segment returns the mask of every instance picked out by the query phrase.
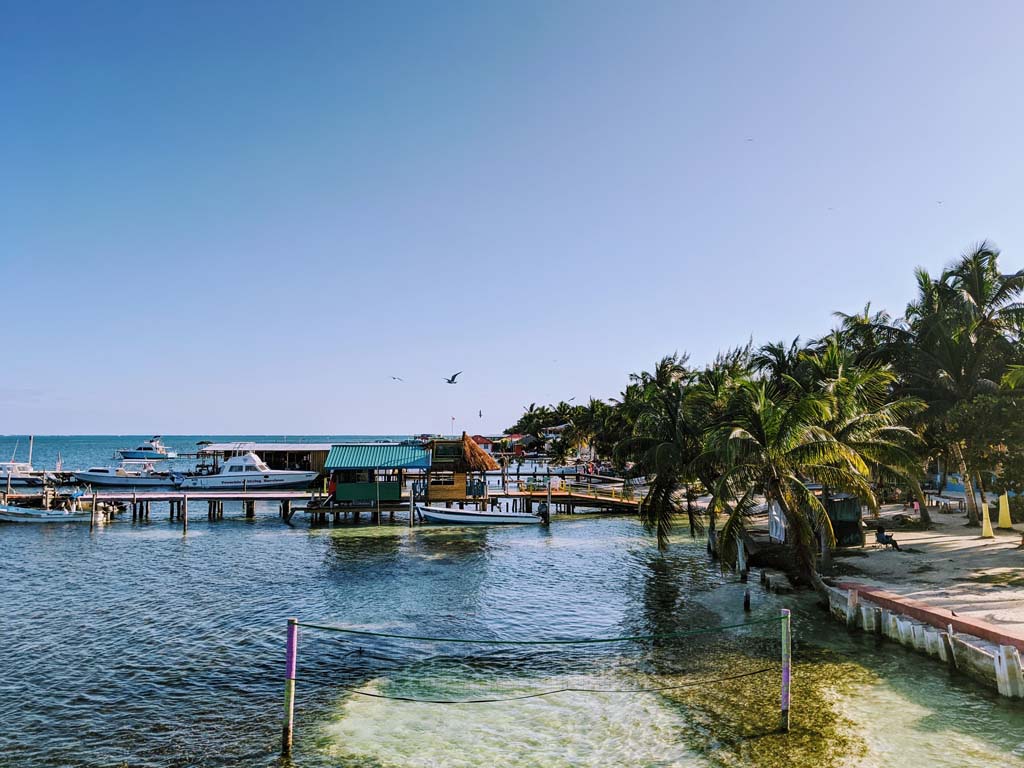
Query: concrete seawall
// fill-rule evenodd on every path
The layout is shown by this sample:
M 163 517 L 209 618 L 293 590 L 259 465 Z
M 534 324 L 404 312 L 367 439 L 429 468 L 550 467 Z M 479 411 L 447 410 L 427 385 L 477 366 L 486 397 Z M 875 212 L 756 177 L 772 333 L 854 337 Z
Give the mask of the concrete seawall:
M 1008 634 L 997 627 L 978 620 L 959 618 L 920 603 L 880 590 L 853 583 L 843 583 L 829 589 L 829 606 L 832 616 L 850 627 L 886 637 L 924 654 L 934 657 L 1011 698 L 1024 698 L 1024 668 L 1021 660 L 1024 638 Z

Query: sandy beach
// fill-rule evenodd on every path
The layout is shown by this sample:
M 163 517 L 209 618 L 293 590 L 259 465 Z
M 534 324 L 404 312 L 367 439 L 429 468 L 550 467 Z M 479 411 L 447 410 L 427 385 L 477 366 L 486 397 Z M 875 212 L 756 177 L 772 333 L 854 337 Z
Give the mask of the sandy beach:
M 982 620 L 999 627 L 1006 632 L 1024 637 L 1024 549 L 1019 549 L 1024 525 L 1017 524 L 1012 531 L 995 529 L 995 539 L 981 539 L 981 529 L 965 527 L 966 517 L 961 513 L 932 512 L 933 525 L 930 531 L 903 529 L 892 520 L 897 516 L 906 514 L 901 505 L 888 505 L 882 509 L 879 521 L 896 539 L 903 551 L 895 551 L 875 544 L 873 538 L 874 520 L 866 518 L 868 544 L 862 549 L 838 550 L 835 554 L 834 576 L 838 579 L 849 579 L 952 612 L 958 616 Z

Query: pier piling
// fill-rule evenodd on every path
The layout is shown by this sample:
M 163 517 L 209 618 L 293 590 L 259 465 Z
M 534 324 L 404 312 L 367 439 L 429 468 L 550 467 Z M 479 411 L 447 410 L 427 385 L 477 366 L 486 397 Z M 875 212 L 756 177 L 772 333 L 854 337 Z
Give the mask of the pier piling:
M 289 618 L 287 628 L 286 651 L 285 711 L 284 721 L 282 733 L 282 754 L 288 756 L 291 752 L 293 737 L 295 682 L 297 658 L 298 627 L 296 618 Z

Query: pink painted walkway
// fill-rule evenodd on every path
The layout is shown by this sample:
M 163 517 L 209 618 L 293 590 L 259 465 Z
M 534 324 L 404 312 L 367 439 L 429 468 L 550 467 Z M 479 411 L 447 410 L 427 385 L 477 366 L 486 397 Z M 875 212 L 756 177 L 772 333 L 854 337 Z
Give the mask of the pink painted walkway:
M 879 606 L 910 617 L 940 629 L 945 629 L 951 624 L 955 631 L 975 636 L 996 644 L 1013 646 L 1024 653 L 1024 635 L 975 618 L 954 616 L 949 609 L 937 608 L 928 604 L 856 582 L 845 581 L 837 584 L 840 589 L 856 590 L 860 596 Z

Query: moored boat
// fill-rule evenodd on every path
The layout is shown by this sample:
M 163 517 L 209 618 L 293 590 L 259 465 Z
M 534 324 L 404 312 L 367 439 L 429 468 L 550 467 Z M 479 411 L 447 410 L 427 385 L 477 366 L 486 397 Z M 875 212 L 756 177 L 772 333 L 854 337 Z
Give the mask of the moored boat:
M 12 523 L 53 523 L 90 521 L 91 513 L 78 508 L 77 503 L 72 502 L 69 509 L 49 509 L 21 507 L 12 505 L 0 505 L 0 521 Z
M 74 472 L 73 477 L 79 482 L 92 485 L 122 487 L 175 487 L 178 481 L 172 473 L 157 471 L 150 460 L 126 460 L 116 467 L 94 467 L 84 470 Z
M 519 512 L 495 511 L 477 511 L 420 505 L 416 505 L 417 513 L 426 521 L 436 524 L 474 525 L 489 524 L 493 525 L 512 524 L 540 524 L 543 520 L 536 515 Z
M 178 477 L 180 489 L 242 489 L 255 490 L 269 488 L 305 488 L 319 477 L 319 473 L 315 471 L 281 470 L 272 469 L 256 454 L 251 451 L 228 459 L 220 466 L 220 470 L 215 474 L 198 474 Z
M 158 435 L 133 449 L 125 449 L 119 451 L 121 458 L 132 460 L 158 460 L 173 459 L 177 457 L 177 453 L 167 448 L 161 441 L 161 437 Z
M 43 484 L 44 476 L 42 472 L 36 472 L 30 463 L 26 462 L 9 461 L 0 463 L 0 490 L 4 489 L 8 484 L 13 488 L 38 487 Z

